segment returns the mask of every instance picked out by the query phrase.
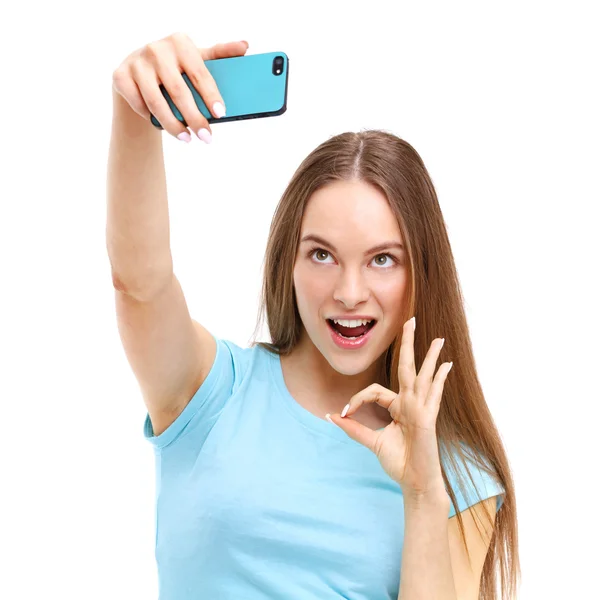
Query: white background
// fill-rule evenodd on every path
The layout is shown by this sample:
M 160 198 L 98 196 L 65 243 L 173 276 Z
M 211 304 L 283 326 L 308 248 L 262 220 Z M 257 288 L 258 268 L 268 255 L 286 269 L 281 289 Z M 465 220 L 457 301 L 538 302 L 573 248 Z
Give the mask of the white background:
M 422 156 L 436 186 L 459 271 L 479 374 L 486 397 L 507 449 L 516 481 L 523 581 L 519 599 L 583 597 L 597 586 L 598 496 L 597 406 L 598 402 L 598 234 L 599 166 L 598 21 L 592 17 L 595 2 L 284 2 L 57 2 L 7 6 L 0 26 L 2 147 L 2 181 L 0 211 L 0 370 L 1 425 L 0 596 L 12 600 L 53 597 L 65 599 L 157 598 L 154 556 L 154 456 L 141 432 L 146 410 L 119 340 L 105 239 L 107 162 L 112 110 L 112 71 L 136 48 L 180 30 L 200 45 L 247 39 L 252 53 L 282 50 L 291 58 L 288 111 L 280 117 L 214 125 L 211 146 L 195 139 L 187 146 L 164 132 L 174 263 L 193 317 L 218 336 L 245 346 L 254 330 L 264 250 L 271 218 L 280 196 L 300 161 L 324 139 L 346 130 L 385 128 L 410 142 Z

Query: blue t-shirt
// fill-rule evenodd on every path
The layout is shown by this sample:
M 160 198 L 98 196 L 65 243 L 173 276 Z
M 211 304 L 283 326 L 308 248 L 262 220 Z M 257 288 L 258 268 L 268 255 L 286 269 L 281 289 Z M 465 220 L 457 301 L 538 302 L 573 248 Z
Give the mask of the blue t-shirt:
M 156 556 L 160 600 L 271 600 L 280 598 L 299 600 L 396 600 L 399 588 L 404 531 L 403 498 L 400 486 L 388 476 L 372 452 L 346 435 L 339 427 L 312 414 L 295 401 L 285 385 L 279 357 L 260 347 L 244 348 L 217 337 L 217 354 L 209 375 L 178 418 L 160 435 L 155 437 L 147 414 L 143 434 L 154 447 L 156 463 Z M 469 469 L 475 478 L 482 500 L 502 493 L 503 489 L 483 471 Z M 467 478 L 470 493 L 466 499 L 452 481 L 461 511 L 479 501 Z M 504 497 L 497 496 L 497 510 Z M 451 504 L 450 517 L 456 514 Z

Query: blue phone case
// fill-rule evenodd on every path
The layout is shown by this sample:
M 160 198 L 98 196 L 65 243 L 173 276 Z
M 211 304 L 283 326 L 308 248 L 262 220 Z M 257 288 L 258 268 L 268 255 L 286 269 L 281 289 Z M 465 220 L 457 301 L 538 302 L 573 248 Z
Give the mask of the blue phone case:
M 287 108 L 287 89 L 289 70 L 289 60 L 286 54 L 281 51 L 204 61 L 215 81 L 226 107 L 226 116 L 216 119 L 207 108 L 201 96 L 191 83 L 186 73 L 182 73 L 182 77 L 188 86 L 200 111 L 211 125 L 215 123 L 283 115 Z M 186 122 L 169 95 L 162 83 L 160 89 L 177 119 L 187 127 Z M 283 61 L 280 74 L 275 74 L 275 57 L 281 57 Z M 150 121 L 157 128 L 164 129 L 153 114 Z

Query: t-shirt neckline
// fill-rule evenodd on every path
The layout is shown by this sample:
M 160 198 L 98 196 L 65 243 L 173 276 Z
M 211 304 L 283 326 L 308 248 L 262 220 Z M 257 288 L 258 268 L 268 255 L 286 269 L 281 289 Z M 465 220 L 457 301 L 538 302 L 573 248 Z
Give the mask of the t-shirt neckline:
M 291 415 L 304 426 L 311 430 L 345 443 L 363 448 L 365 447 L 351 438 L 338 426 L 318 417 L 300 405 L 291 394 L 285 382 L 281 362 L 281 356 L 274 353 L 268 352 L 272 358 L 270 362 L 273 376 L 279 392 L 284 402 L 284 405 Z

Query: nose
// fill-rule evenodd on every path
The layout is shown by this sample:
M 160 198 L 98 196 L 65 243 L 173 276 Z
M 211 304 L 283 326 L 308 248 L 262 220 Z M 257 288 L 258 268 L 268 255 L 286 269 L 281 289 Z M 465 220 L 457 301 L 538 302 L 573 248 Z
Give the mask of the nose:
M 342 273 L 336 283 L 334 294 L 334 300 L 342 302 L 348 309 L 352 309 L 357 305 L 368 300 L 369 294 L 368 288 L 365 284 L 364 279 L 360 274 L 350 270 L 342 271 Z

